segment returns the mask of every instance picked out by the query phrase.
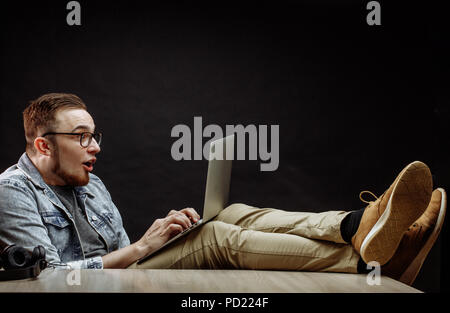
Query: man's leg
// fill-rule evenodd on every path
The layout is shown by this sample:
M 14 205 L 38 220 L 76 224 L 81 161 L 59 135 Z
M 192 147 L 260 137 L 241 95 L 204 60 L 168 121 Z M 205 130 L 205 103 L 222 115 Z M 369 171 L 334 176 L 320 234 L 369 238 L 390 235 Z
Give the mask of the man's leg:
M 357 231 L 364 209 L 349 212 L 341 211 L 328 211 L 320 213 L 304 212 L 292 212 L 269 208 L 258 208 L 238 203 L 229 206 L 220 213 L 216 220 L 240 226 L 246 228 L 265 232 L 282 233 L 300 236 L 305 238 L 329 241 L 342 244 L 343 243 L 351 244 L 351 238 Z M 360 257 L 357 266 L 357 272 L 362 273 L 367 272 L 367 266 Z
M 300 212 L 292 212 L 270 208 L 258 208 L 239 203 L 230 205 L 226 208 L 217 216 L 215 220 L 243 227 L 243 228 L 265 232 L 282 233 L 300 236 L 311 239 L 324 240 L 339 243 L 349 243 L 351 239 L 346 241 L 342 236 L 341 231 L 341 222 L 352 212 L 338 211 L 329 211 L 320 213 Z
M 158 253 L 147 261 L 140 265 L 134 264 L 129 268 L 174 268 L 215 269 L 222 268 L 288 270 L 323 271 L 356 273 L 359 256 L 354 250 L 351 245 L 311 239 L 284 233 L 274 233 L 257 231 L 218 221 L 211 221 Z
M 388 189 L 376 201 L 372 202 L 363 210 L 352 212 L 326 212 L 317 214 L 311 213 L 306 214 L 294 212 L 290 213 L 269 209 L 261 210 L 245 208 L 241 205 L 235 205 L 231 210 L 225 209 L 217 219 L 238 224 L 244 227 L 263 230 L 268 229 L 303 236 L 308 238 L 351 243 L 353 247 L 361 256 L 363 261 L 367 263 L 375 261 L 382 265 L 386 264 L 395 252 L 405 231 L 416 219 L 420 217 L 427 207 L 431 197 L 432 187 L 432 177 L 429 168 L 423 163 L 418 160 L 407 165 L 400 173 Z

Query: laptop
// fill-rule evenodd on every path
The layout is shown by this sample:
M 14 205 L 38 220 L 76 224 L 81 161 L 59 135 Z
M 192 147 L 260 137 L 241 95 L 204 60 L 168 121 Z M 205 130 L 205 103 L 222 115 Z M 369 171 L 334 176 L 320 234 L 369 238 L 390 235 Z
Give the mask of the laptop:
M 231 175 L 232 162 L 234 154 L 234 135 L 229 136 L 216 140 L 210 143 L 208 168 L 204 203 L 203 210 L 203 215 L 201 219 L 169 240 L 159 248 L 142 258 L 138 260 L 137 264 L 140 264 L 147 260 L 154 254 L 178 239 L 186 235 L 195 229 L 206 223 L 214 218 L 225 208 L 228 203 Z

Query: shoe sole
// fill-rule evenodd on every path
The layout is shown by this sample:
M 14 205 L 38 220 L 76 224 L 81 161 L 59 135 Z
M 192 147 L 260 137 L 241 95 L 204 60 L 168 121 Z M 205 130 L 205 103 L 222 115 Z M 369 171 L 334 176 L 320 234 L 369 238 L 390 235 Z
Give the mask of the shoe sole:
M 360 251 L 360 255 L 366 264 L 372 261 L 378 262 L 381 266 L 387 263 L 393 256 L 401 240 L 403 234 L 413 222 L 415 222 L 423 213 L 427 207 L 431 198 L 432 184 L 432 178 L 429 168 L 423 163 L 419 161 L 415 161 L 407 166 L 400 174 L 390 196 L 385 210 L 363 241 Z
M 441 188 L 437 188 L 441 193 L 442 196 L 439 214 L 437 221 L 432 233 L 416 257 L 411 263 L 402 275 L 399 280 L 400 281 L 408 285 L 412 285 L 416 278 L 427 256 L 434 244 L 438 237 L 443 226 L 444 221 L 446 212 L 447 203 L 447 199 L 445 190 Z

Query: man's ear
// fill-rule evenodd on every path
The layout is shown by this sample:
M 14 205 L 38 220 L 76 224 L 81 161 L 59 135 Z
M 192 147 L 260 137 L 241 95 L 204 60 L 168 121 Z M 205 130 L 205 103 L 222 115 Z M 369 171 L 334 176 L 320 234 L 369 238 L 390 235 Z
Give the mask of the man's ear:
M 50 156 L 52 153 L 53 148 L 51 142 L 43 137 L 36 137 L 34 141 L 34 146 L 36 150 L 38 153 L 43 155 Z

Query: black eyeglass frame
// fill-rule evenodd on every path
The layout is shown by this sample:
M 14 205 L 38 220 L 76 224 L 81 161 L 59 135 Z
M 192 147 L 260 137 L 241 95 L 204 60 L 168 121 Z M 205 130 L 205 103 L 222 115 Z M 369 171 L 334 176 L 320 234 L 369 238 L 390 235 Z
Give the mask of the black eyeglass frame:
M 79 136 L 80 140 L 80 146 L 84 148 L 88 148 L 92 141 L 92 139 L 96 139 L 95 140 L 99 146 L 100 146 L 102 139 L 102 133 L 100 132 L 93 133 L 89 132 L 74 133 L 60 132 L 48 132 L 44 134 L 40 137 L 44 137 L 48 135 L 70 135 Z M 85 134 L 89 134 L 90 136 L 89 142 L 88 142 L 86 146 L 85 146 L 82 144 L 83 138 L 85 135 Z

